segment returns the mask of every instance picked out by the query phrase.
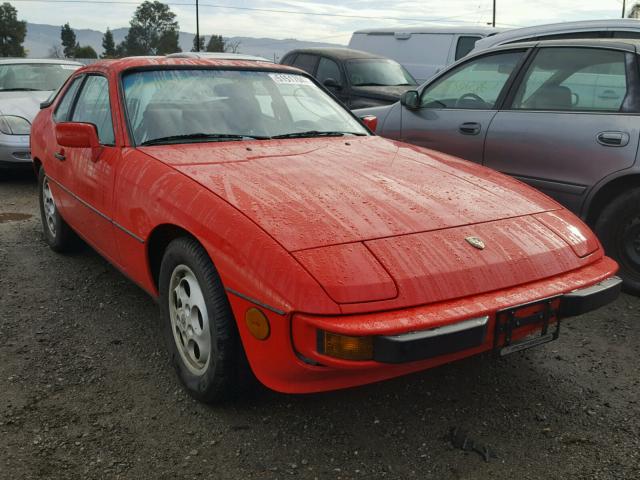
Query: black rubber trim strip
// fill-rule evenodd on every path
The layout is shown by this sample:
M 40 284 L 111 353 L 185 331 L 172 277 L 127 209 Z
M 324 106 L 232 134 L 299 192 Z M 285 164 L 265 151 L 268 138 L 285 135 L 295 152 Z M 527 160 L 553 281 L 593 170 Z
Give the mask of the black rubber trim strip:
M 287 313 L 274 307 L 268 305 L 258 300 L 241 293 L 229 287 L 225 287 L 225 290 L 230 293 L 250 302 L 262 307 L 274 313 L 281 315 L 285 315 Z
M 56 180 L 52 178 L 47 175 L 47 179 L 55 183 L 59 187 L 92 211 L 110 223 L 130 236 L 139 242 L 143 244 L 145 243 L 145 240 L 130 231 L 116 222 L 114 220 L 98 210 L 94 207 L 76 195 L 72 192 L 66 187 Z
M 593 286 L 571 292 L 561 297 L 560 312 L 560 317 L 567 317 L 580 315 L 604 306 L 616 300 L 620 293 L 623 281 L 618 277 L 613 276 Z
M 486 337 L 489 317 L 485 316 L 429 330 L 415 332 L 394 336 L 380 336 L 374 337 L 374 360 L 383 363 L 401 363 L 421 360 L 458 352 L 482 345 Z

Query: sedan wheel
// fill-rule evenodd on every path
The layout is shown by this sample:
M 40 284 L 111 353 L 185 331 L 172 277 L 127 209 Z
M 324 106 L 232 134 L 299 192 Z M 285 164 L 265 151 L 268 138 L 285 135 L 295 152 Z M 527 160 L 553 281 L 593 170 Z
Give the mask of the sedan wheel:
M 194 273 L 188 266 L 181 264 L 176 267 L 172 273 L 170 282 L 169 309 L 174 339 L 179 353 L 185 365 L 194 375 L 202 375 L 208 367 L 211 354 L 211 334 L 209 326 L 209 318 L 202 290 Z
M 221 400 L 236 392 L 240 382 L 239 373 L 244 371 L 243 352 L 236 324 L 224 288 L 217 272 L 207 253 L 195 239 L 183 237 L 173 240 L 166 248 L 160 269 L 159 287 L 160 293 L 160 303 L 167 346 L 178 375 L 190 394 L 201 401 L 212 402 Z
M 38 179 L 39 185 L 39 199 L 44 238 L 48 245 L 55 251 L 61 252 L 70 250 L 76 245 L 76 238 L 73 232 L 61 216 L 57 208 L 56 200 L 52 191 L 49 180 L 45 173 L 42 166 L 39 171 Z
M 628 292 L 640 295 L 640 189 L 635 188 L 618 196 L 603 209 L 596 223 L 595 230 L 604 246 L 607 253 L 619 263 L 620 269 L 619 275 L 624 280 L 624 289 Z

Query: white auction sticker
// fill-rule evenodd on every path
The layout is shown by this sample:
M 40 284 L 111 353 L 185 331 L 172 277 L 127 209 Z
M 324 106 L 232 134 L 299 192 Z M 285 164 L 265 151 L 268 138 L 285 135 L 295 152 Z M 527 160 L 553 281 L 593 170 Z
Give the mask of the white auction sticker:
M 270 73 L 269 75 L 275 83 L 279 84 L 302 85 L 312 85 L 312 81 L 303 76 L 299 75 L 292 74 Z
M 80 68 L 80 66 L 74 65 L 60 65 L 61 68 L 67 70 L 74 70 L 74 71 Z

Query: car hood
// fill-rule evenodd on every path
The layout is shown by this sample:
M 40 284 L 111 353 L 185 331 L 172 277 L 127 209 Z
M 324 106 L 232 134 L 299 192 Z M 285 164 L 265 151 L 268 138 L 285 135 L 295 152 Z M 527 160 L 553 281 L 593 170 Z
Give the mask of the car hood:
M 0 91 L 0 115 L 13 115 L 22 117 L 26 119 L 31 123 L 40 109 L 40 103 L 46 100 L 53 93 L 49 91 L 18 91 L 4 92 Z
M 262 228 L 289 251 L 293 251 L 432 231 L 533 214 L 561 208 L 553 200 L 503 175 L 444 154 L 376 137 L 339 137 L 257 142 L 235 142 L 141 147 L 144 152 L 179 170 L 234 206 Z
M 414 84 L 413 86 L 374 86 L 352 87 L 352 93 L 357 96 L 375 99 L 394 101 L 397 101 L 403 93 L 409 90 L 417 88 Z

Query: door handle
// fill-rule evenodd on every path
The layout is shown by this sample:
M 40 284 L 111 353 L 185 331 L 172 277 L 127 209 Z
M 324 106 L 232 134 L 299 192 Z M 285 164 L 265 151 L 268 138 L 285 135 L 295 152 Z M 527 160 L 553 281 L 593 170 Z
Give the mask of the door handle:
M 65 161 L 66 159 L 65 154 L 64 156 L 63 152 L 57 152 L 53 154 L 55 155 L 54 156 L 57 160 L 61 161 Z
M 480 133 L 481 129 L 481 124 L 476 122 L 466 122 L 462 124 L 461 124 L 458 129 L 460 133 L 464 134 L 465 135 L 477 135 Z
M 616 92 L 612 90 L 605 90 L 597 97 L 604 100 L 612 100 L 619 99 L 621 95 L 616 94 Z
M 607 131 L 609 132 L 602 132 L 597 135 L 597 142 L 604 146 L 622 147 L 627 145 L 629 141 L 629 134 L 625 132 Z

